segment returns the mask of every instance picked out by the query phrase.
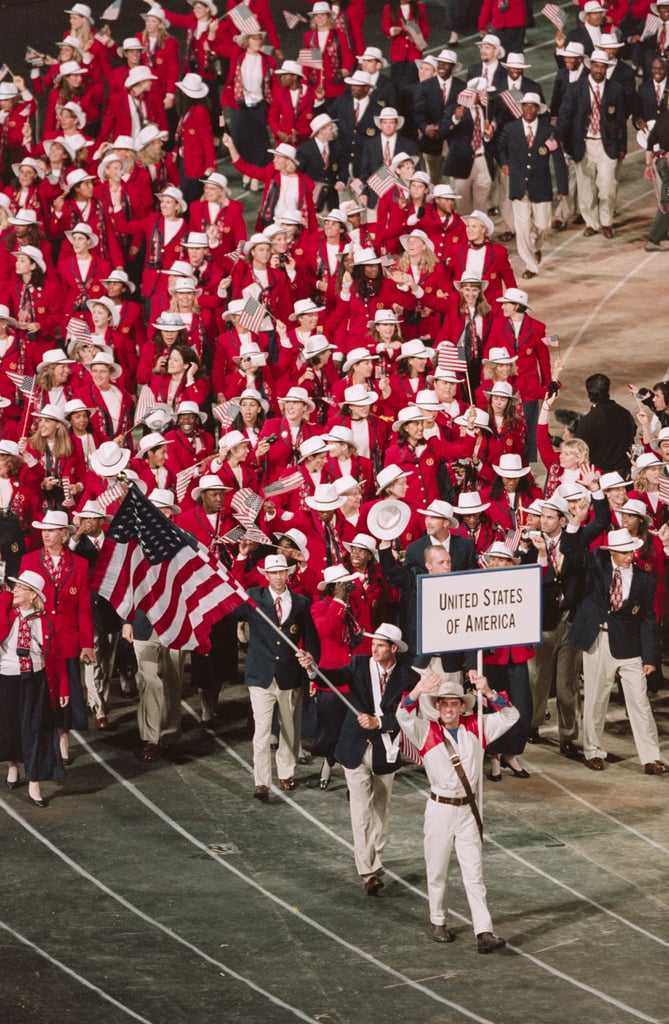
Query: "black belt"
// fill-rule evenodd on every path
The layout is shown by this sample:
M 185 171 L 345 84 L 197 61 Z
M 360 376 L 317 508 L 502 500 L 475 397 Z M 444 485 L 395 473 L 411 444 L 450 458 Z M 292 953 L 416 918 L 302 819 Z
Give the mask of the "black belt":
M 464 797 L 454 798 L 441 796 L 431 791 L 430 795 L 430 799 L 440 804 L 443 804 L 455 806 L 463 806 L 469 803 L 468 797 Z

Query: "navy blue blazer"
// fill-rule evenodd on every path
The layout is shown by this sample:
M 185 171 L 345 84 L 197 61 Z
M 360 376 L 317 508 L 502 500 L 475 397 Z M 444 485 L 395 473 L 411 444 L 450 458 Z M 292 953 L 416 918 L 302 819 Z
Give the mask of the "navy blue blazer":
M 429 124 L 440 125 L 445 111 L 442 88 L 438 76 L 434 76 L 427 80 L 419 83 L 415 88 L 415 99 L 414 114 L 416 127 L 422 134 Z M 423 134 L 420 140 L 419 145 L 422 152 L 434 155 L 441 155 L 443 139 L 439 138 L 433 139 Z M 466 82 L 452 76 L 448 104 L 455 100 L 461 91 L 466 88 Z
M 596 640 L 602 625 L 607 625 L 610 650 L 613 658 L 622 659 L 641 657 L 643 664 L 660 666 L 661 662 L 659 629 L 654 612 L 655 578 L 634 565 L 632 583 L 629 596 L 618 611 L 610 612 L 610 590 L 613 571 L 610 553 L 602 548 L 590 552 L 579 533 L 564 532 L 561 547 L 567 566 L 582 574 L 583 582 L 582 598 L 576 611 L 569 640 L 583 651 L 589 650 Z
M 669 100 L 669 91 L 666 87 L 658 104 L 655 88 L 655 82 L 651 80 L 643 83 L 639 88 L 637 94 L 637 106 L 635 111 L 634 120 L 636 125 L 639 120 L 648 121 L 657 119 L 661 109 L 666 108 Z
M 392 739 L 396 737 L 399 731 L 396 715 L 396 711 L 404 692 L 415 684 L 416 678 L 408 667 L 396 663 L 388 678 L 385 692 L 381 701 L 381 730 L 366 730 L 360 726 L 355 715 L 348 711 L 342 727 L 335 751 L 335 757 L 345 768 L 354 769 L 360 765 L 370 742 L 372 746 L 372 766 L 374 774 L 389 774 L 394 772 L 402 765 L 400 756 L 394 763 L 388 763 L 382 737 L 385 732 Z M 369 656 L 358 655 L 352 658 L 347 674 L 350 691 L 349 698 L 359 713 L 374 715 L 374 708 Z
M 366 110 L 356 125 L 354 118 L 354 105 L 352 96 L 348 90 L 343 95 L 336 97 L 328 107 L 327 113 L 338 122 L 338 138 L 341 144 L 343 151 L 349 154 L 349 159 L 353 166 L 354 177 L 361 177 L 362 154 L 365 142 L 378 134 L 374 121 L 374 117 L 379 115 L 385 103 L 371 97 Z
M 469 570 L 478 568 L 475 546 L 470 538 L 451 533 L 449 548 L 451 559 L 451 571 L 455 572 Z M 416 572 L 425 571 L 424 552 L 431 544 L 430 538 L 427 534 L 408 545 L 404 564 L 410 567 Z
M 569 73 L 567 67 L 558 67 L 554 81 L 549 110 L 551 118 L 557 118 L 563 99 L 570 84 Z M 583 76 L 587 77 L 589 71 L 583 66 L 578 80 Z
M 315 139 L 311 138 L 297 148 L 298 170 L 308 176 L 313 181 L 326 185 L 320 194 L 317 206 L 318 212 L 327 204 L 330 209 L 338 206 L 338 194 L 334 188 L 335 183 L 347 181 L 348 175 L 348 159 L 342 148 L 340 140 L 337 138 L 328 143 L 329 160 L 327 168 L 325 167 L 320 149 Z
M 268 688 L 274 678 L 282 691 L 299 687 L 307 680 L 307 674 L 299 665 L 294 651 L 278 637 L 276 633 L 251 607 L 244 605 L 232 612 L 235 618 L 248 621 L 250 630 L 245 673 L 245 683 L 249 686 Z M 249 589 L 249 595 L 258 606 L 294 644 L 300 645 L 318 662 L 320 655 L 320 645 L 317 631 L 310 612 L 310 599 L 291 590 L 292 607 L 289 616 L 279 626 L 273 600 L 267 587 L 254 587 Z
M 566 195 L 568 191 L 568 175 L 563 153 L 559 145 L 551 153 L 546 144 L 554 135 L 552 126 L 544 119 L 537 118 L 533 124 L 534 138 L 531 150 L 527 148 L 524 125 L 521 118 L 507 124 L 499 141 L 499 164 L 509 166 L 509 195 L 512 200 L 522 199 L 526 194 L 532 203 L 549 202 L 553 199 L 553 188 L 550 165 L 552 160 L 558 194 Z
M 580 79 L 569 86 L 559 111 L 555 132 L 557 139 L 563 143 L 564 149 L 578 163 L 584 158 L 586 149 L 586 139 L 591 113 L 591 92 L 589 86 L 589 76 L 582 75 Z M 601 138 L 606 155 L 611 159 L 617 159 L 619 153 L 627 152 L 627 144 L 625 100 L 622 88 L 619 84 L 607 80 L 603 85 L 600 104 L 601 118 Z
M 463 115 L 458 123 L 454 124 L 452 119 L 457 103 L 452 101 L 445 111 L 439 127 L 439 136 L 448 142 L 448 151 L 443 168 L 443 175 L 465 180 L 471 173 L 474 161 L 474 154 L 472 148 L 473 120 L 471 112 L 465 108 Z M 491 177 L 494 177 L 494 146 L 492 140 L 488 142 L 484 141 L 483 148 Z
M 368 178 L 384 164 L 383 153 L 383 137 L 380 133 L 365 142 L 363 149 L 360 175 L 364 183 Z M 419 151 L 417 145 L 412 139 L 398 134 L 393 156 L 403 151 L 411 156 L 417 155 Z M 374 201 L 373 206 L 378 200 L 376 194 L 367 188 L 365 193 Z

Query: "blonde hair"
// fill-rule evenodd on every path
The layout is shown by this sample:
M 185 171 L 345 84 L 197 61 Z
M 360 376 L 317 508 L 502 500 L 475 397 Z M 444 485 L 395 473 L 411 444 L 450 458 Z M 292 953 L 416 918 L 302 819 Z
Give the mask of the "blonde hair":
M 578 457 L 578 464 L 581 465 L 589 462 L 590 454 L 589 447 L 585 441 L 579 438 L 570 438 L 562 441 L 560 445 L 560 450 L 566 450 L 575 452 Z
M 495 366 L 501 365 L 492 360 L 488 359 L 483 361 L 483 380 L 497 381 L 495 374 Z M 516 376 L 518 372 L 517 363 L 510 364 L 511 368 L 509 376 Z
M 421 271 L 430 272 L 434 269 L 437 261 L 433 252 L 426 244 L 424 250 L 419 259 L 419 267 Z M 402 271 L 407 272 L 410 266 L 410 258 L 409 253 L 405 251 L 398 259 L 397 264 L 398 268 Z
M 56 430 L 52 452 L 56 458 L 62 458 L 69 457 L 73 452 L 73 448 L 68 429 L 64 424 L 56 421 Z M 44 455 L 50 446 L 48 440 L 40 435 L 38 430 L 30 437 L 30 444 L 34 450 Z

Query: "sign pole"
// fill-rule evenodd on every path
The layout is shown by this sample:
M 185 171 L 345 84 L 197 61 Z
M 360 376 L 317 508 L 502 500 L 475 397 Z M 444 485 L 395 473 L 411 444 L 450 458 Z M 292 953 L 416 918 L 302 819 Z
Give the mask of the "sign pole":
M 477 690 L 477 725 L 479 740 L 482 747 L 482 753 L 484 756 L 483 718 L 483 698 L 481 690 Z M 482 820 L 483 810 L 483 767 L 484 757 L 483 755 L 480 762 L 478 786 L 478 801 L 479 813 Z M 483 675 L 483 649 L 477 650 L 477 675 Z

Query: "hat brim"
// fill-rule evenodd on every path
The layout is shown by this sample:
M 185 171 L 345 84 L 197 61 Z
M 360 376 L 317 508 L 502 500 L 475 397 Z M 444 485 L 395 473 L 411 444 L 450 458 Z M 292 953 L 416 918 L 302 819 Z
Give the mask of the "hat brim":
M 296 397 L 284 396 L 277 399 L 280 409 L 283 409 L 283 404 L 287 401 L 295 401 L 300 402 L 305 405 L 309 413 L 313 413 L 315 410 L 315 404 L 310 399 L 306 400 Z
M 493 465 L 493 470 L 498 476 L 513 479 L 528 475 L 531 471 L 531 466 L 523 467 L 518 470 L 505 469 L 498 465 Z
M 435 703 L 437 697 L 443 698 L 449 696 L 449 694 L 421 694 L 419 698 L 419 704 L 421 715 L 426 718 L 433 721 L 438 721 L 440 716 Z M 465 711 L 471 712 L 475 706 L 476 702 L 476 698 L 471 694 L 461 695 L 454 693 L 450 695 L 454 699 L 460 699 L 464 705 Z
M 118 463 L 113 466 L 106 466 L 100 462 L 97 451 L 91 455 L 91 467 L 94 471 L 98 475 L 106 478 L 116 476 L 126 468 L 130 459 L 130 449 L 121 449 L 121 458 Z
M 394 540 L 404 532 L 411 518 L 411 507 L 404 502 L 391 498 L 385 498 L 373 505 L 368 514 L 367 523 L 367 528 L 371 535 L 378 540 Z M 395 521 L 391 524 L 385 525 L 380 522 L 380 518 L 388 511 L 390 503 L 396 508 Z
M 345 503 L 345 496 L 340 496 L 332 502 L 318 502 L 314 496 L 309 496 L 304 499 L 307 506 L 315 511 L 333 511 L 338 509 Z
M 600 546 L 604 550 L 622 553 L 626 553 L 638 551 L 643 545 L 643 541 L 639 538 L 633 538 L 631 543 L 628 543 L 620 545 L 610 545 L 604 544 Z
M 395 640 L 390 637 L 379 634 L 378 632 L 370 633 L 364 632 L 363 636 L 367 638 L 381 640 L 395 645 L 400 653 L 405 653 L 409 650 L 407 643 L 402 640 Z
M 343 542 L 343 547 L 350 553 L 352 547 L 358 547 L 369 552 L 377 563 L 379 562 L 379 556 L 378 549 L 372 549 L 365 545 L 361 544 L 357 544 L 353 542 Z
M 68 531 L 71 536 L 77 529 L 71 524 L 60 526 L 52 524 L 46 524 L 40 521 L 32 521 L 31 525 L 33 529 L 44 531 L 45 530 L 55 530 L 62 529 Z
M 484 292 L 488 286 L 488 280 L 481 279 L 480 281 L 454 281 L 453 283 L 456 290 L 461 291 L 462 287 L 468 285 L 479 285 Z
M 44 590 L 39 589 L 26 582 L 25 580 L 22 580 L 16 577 L 8 577 L 8 582 L 11 582 L 15 584 L 18 583 L 26 587 L 31 590 L 36 594 L 44 601 L 46 600 L 46 596 Z
M 490 502 L 485 502 L 475 507 L 467 508 L 462 508 L 459 506 L 454 506 L 454 514 L 463 516 L 482 513 L 486 511 L 490 506 Z
M 266 577 L 271 576 L 275 572 L 288 572 L 289 575 L 292 575 L 296 570 L 296 566 L 292 565 L 294 566 L 278 567 L 271 569 L 267 570 L 263 567 L 257 566 L 257 571 Z
M 459 521 L 453 516 L 444 516 L 435 511 L 431 511 L 428 509 L 418 509 L 416 511 L 418 515 L 425 516 L 429 516 L 441 519 L 447 522 L 451 528 L 459 528 Z

